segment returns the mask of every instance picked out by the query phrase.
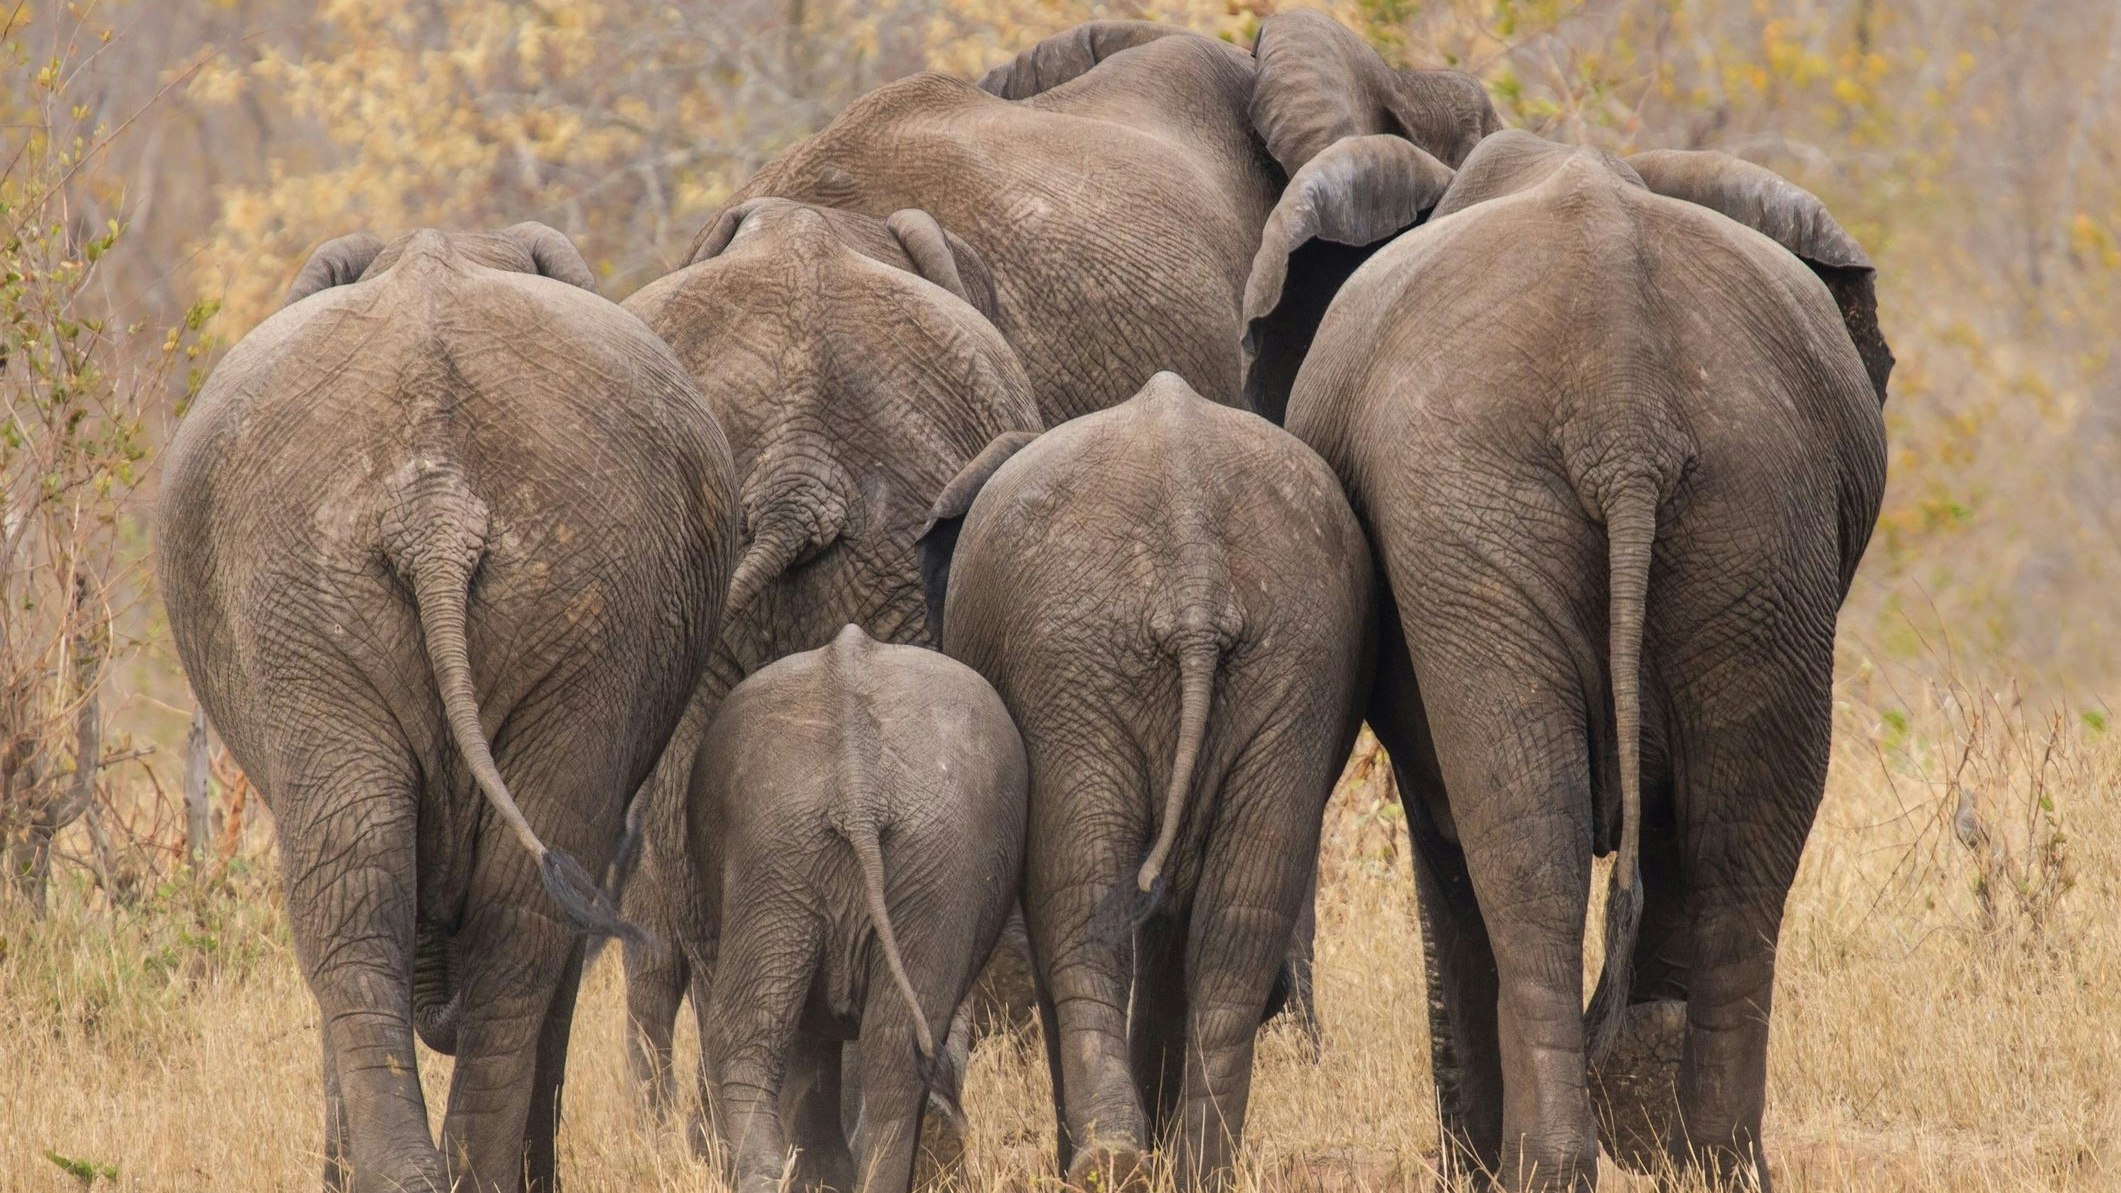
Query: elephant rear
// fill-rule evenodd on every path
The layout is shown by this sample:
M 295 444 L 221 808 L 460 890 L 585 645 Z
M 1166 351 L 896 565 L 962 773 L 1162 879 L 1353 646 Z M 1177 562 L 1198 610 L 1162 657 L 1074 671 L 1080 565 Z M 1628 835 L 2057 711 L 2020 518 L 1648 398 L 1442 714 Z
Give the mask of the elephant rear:
M 1356 731 L 1369 615 L 1370 563 L 1360 530 L 1329 470 L 1302 445 L 1257 416 L 1207 401 L 1172 374 L 1159 374 L 1130 402 L 1062 425 L 1011 454 L 993 448 L 939 499 L 930 546 L 955 542 L 947 564 L 929 569 L 947 591 L 940 603 L 944 648 L 993 682 L 1024 734 L 1032 775 L 1024 899 L 1064 1121 L 1062 1162 L 1070 1181 L 1127 1179 L 1165 1127 L 1178 1127 L 1181 1171 L 1205 1180 L 1226 1168 L 1241 1132 L 1254 1031 L 1269 1003 L 1312 879 L 1323 807 Z
M 326 246 L 305 270 L 293 302 L 234 348 L 173 441 L 159 519 L 159 565 L 178 649 L 206 712 L 273 807 L 282 843 L 291 927 L 325 1022 L 329 1174 L 439 1188 L 447 1175 L 427 1130 L 411 1051 L 415 938 L 447 940 L 443 988 L 422 982 L 419 993 L 463 1006 L 463 1031 L 430 1038 L 459 1050 L 459 1091 L 444 1129 L 472 1171 L 511 1185 L 523 1171 L 546 1172 L 559 1069 L 536 1043 L 572 999 L 573 927 L 601 900 L 588 874 L 610 856 L 626 799 L 661 750 L 710 646 L 735 529 L 728 449 L 677 363 L 639 322 L 584 290 L 591 275 L 559 234 L 529 224 L 488 236 L 415 233 L 391 245 L 356 236 Z
M 1825 781 L 1836 613 L 1876 516 L 1883 483 L 1882 395 L 1892 356 L 1877 336 L 1868 262 L 1815 198 L 1763 170 L 1716 154 L 1616 156 L 1509 132 L 1487 138 L 1450 181 L 1430 221 L 1378 251 L 1333 299 L 1290 394 L 1289 426 L 1336 465 L 1368 527 L 1394 599 L 1370 719 L 1400 773 L 1421 888 L 1435 1065 L 1453 1160 L 1502 1173 L 1511 1188 L 1569 1187 L 1594 1173 L 1600 1143 L 1633 1165 L 1698 1164 L 1767 1181 L 1759 1150 L 1774 945 L 1782 905 Z M 1586 1013 L 1580 973 L 1592 855 L 1617 852 L 1608 903 L 1605 969 Z M 1607 1090 L 1651 1091 L 1634 1107 Z
M 938 1046 L 1014 905 L 1023 844 L 1025 763 L 1017 731 L 994 691 L 969 669 L 931 650 L 878 643 L 851 624 L 826 647 L 785 657 L 734 688 L 702 744 L 689 805 L 690 841 L 714 915 L 689 945 L 708 974 L 709 1006 L 702 1020 L 714 1110 L 745 1193 L 779 1188 L 796 1147 L 798 1185 L 902 1192 L 909 1187 L 924 1109 L 933 1091 L 953 1113 L 958 1080 Z M 861 1123 L 856 1155 L 840 1132 L 842 1040 L 859 1039 Z

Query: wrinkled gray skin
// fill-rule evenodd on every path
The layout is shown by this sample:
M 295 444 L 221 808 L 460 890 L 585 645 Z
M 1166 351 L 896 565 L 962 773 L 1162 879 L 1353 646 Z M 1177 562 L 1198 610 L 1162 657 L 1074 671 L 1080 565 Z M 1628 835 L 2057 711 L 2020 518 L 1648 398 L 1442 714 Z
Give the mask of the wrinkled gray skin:
M 882 217 L 902 208 L 923 208 L 976 249 L 990 271 L 995 323 L 1021 355 L 1047 426 L 1130 398 L 1158 369 L 1175 371 L 1218 400 L 1242 403 L 1238 344 L 1242 295 L 1260 232 L 1288 174 L 1337 137 L 1363 133 L 1400 133 L 1452 164 L 1499 123 L 1478 81 L 1452 71 L 1393 71 L 1358 36 L 1320 13 L 1299 10 L 1264 19 L 1256 57 L 1224 42 L 1148 21 L 1097 21 L 1050 38 L 972 83 L 928 73 L 890 83 L 851 105 L 832 124 L 767 165 L 730 200 L 733 207 L 757 196 L 782 196 Z
M 1253 53 L 1176 27 L 1141 21 L 1095 21 L 1042 41 L 972 84 L 938 74 L 916 75 L 879 88 L 761 170 L 700 233 L 702 247 L 721 237 L 730 213 L 761 196 L 783 196 L 882 218 L 904 208 L 925 209 L 972 248 L 981 264 L 963 269 L 969 292 L 1021 355 L 1046 426 L 1131 398 L 1156 370 L 1176 371 L 1208 395 L 1279 420 L 1291 370 L 1245 381 L 1239 347 L 1245 288 L 1263 226 L 1289 176 L 1338 139 L 1369 134 L 1408 138 L 1444 162 L 1455 163 L 1500 122 L 1478 80 L 1454 70 L 1393 70 L 1357 35 L 1320 12 L 1297 10 L 1264 19 Z M 1291 1010 L 1318 1041 L 1310 997 L 1311 915 L 1308 909 L 1291 950 Z M 1346 202 L 1358 200 L 1360 179 L 1337 173 L 1319 182 Z
M 625 304 L 674 346 L 730 440 L 740 485 L 745 535 L 720 640 L 686 723 L 641 799 L 642 865 L 625 889 L 624 909 L 655 938 L 626 946 L 633 1065 L 658 1108 L 671 1101 L 671 1028 L 692 974 L 681 948 L 687 916 L 703 915 L 682 844 L 682 795 L 701 734 L 720 700 L 742 677 L 786 655 L 823 646 L 851 622 L 882 641 L 933 645 L 927 632 L 915 544 L 935 495 L 995 436 L 1040 427 L 1031 389 L 1012 350 L 975 306 L 990 302 L 979 257 L 920 211 L 898 211 L 883 219 L 769 199 L 733 207 L 711 230 L 694 263 L 640 290 Z
M 1007 441 L 989 448 L 943 496 L 922 550 L 951 557 L 929 577 L 948 594 L 940 607 L 945 648 L 993 682 L 1023 733 L 1032 771 L 1024 898 L 1060 1119 L 1060 1162 L 1072 1186 L 1115 1188 L 1139 1172 L 1147 1150 L 1168 1134 L 1185 1182 L 1220 1181 L 1242 1136 L 1255 1034 L 1313 879 L 1324 805 L 1358 728 L 1373 572 L 1361 532 L 1332 474 L 1307 448 L 1259 417 L 1207 401 L 1172 374 L 1159 374 L 1129 403 L 1061 425 L 1022 449 Z
M 994 690 L 970 669 L 932 650 L 878 643 L 851 624 L 826 647 L 788 657 L 754 674 L 729 694 L 700 751 L 688 806 L 689 840 L 713 911 L 690 946 L 711 979 L 703 1041 L 718 1128 L 730 1147 L 739 1193 L 779 1190 L 792 1146 L 800 1150 L 795 1187 L 901 1193 L 909 1189 L 929 1083 L 955 1087 L 939 1044 L 1012 910 L 1022 859 L 1027 762 L 1016 728 Z M 860 1108 L 851 1143 L 841 1130 L 842 1042 L 859 1036 Z
M 707 661 L 734 552 L 736 495 L 728 448 L 678 360 L 640 321 L 595 295 L 578 253 L 552 229 L 522 224 L 497 235 L 414 233 L 389 245 L 358 235 L 324 245 L 300 274 L 287 306 L 229 351 L 171 444 L 158 523 L 159 573 L 179 653 L 203 707 L 275 813 L 292 938 L 321 1015 L 326 1100 L 325 1186 L 369 1190 L 558 1188 L 552 1149 L 584 928 L 620 928 L 582 866 L 601 871 L 619 839 L 626 801 L 660 755 Z M 457 1056 L 440 1151 L 431 1137 L 414 1054 L 415 1016 L 423 1040 Z
M 1870 262 L 1813 197 L 1761 168 L 1716 153 L 1607 154 L 1507 132 L 1485 140 L 1455 174 L 1382 137 L 1340 144 L 1341 168 L 1370 174 L 1373 203 L 1341 207 L 1309 201 L 1297 181 L 1262 250 L 1252 296 L 1254 349 L 1273 350 L 1280 288 L 1301 289 L 1309 236 L 1328 230 L 1348 246 L 1387 236 L 1404 213 L 1433 208 L 1432 220 L 1378 251 L 1334 298 L 1288 401 L 1288 427 L 1334 464 L 1361 515 L 1391 592 L 1369 721 L 1393 757 L 1407 805 L 1428 945 L 1436 1070 L 1456 1154 L 1516 1189 L 1593 1185 L 1603 1119 L 1609 1149 L 1637 1167 L 1671 1158 L 1768 1185 L 1760 1138 L 1776 932 L 1827 771 L 1835 617 L 1878 513 L 1886 468 L 1880 406 L 1892 356 L 1877 331 Z M 1606 971 L 1587 1014 L 1581 997 L 1582 934 L 1594 853 L 1616 852 Z

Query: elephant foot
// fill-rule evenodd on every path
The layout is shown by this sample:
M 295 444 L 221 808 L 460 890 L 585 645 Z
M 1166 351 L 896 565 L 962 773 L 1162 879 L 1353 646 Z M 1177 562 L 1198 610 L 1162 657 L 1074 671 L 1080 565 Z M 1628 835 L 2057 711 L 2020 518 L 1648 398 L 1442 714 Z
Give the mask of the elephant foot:
M 1654 1173 L 1662 1168 L 1680 1124 L 1676 1085 L 1688 1024 L 1685 1001 L 1663 1000 L 1630 1006 L 1612 1051 L 1589 1075 L 1601 1143 L 1615 1162 L 1638 1174 Z
M 1094 1142 L 1089 1146 L 1081 1149 L 1069 1167 L 1064 1181 L 1068 1188 L 1086 1193 L 1116 1193 L 1121 1190 L 1147 1190 L 1151 1182 L 1147 1157 L 1141 1149 L 1131 1145 Z
M 705 1112 L 696 1108 L 686 1118 L 685 1133 L 689 1150 L 695 1159 L 704 1162 L 711 1162 L 715 1159 L 713 1134 Z
M 923 1117 L 916 1162 L 914 1188 L 928 1188 L 962 1170 L 966 1146 L 966 1124 L 959 1110 L 943 1097 L 930 1092 L 927 1111 Z

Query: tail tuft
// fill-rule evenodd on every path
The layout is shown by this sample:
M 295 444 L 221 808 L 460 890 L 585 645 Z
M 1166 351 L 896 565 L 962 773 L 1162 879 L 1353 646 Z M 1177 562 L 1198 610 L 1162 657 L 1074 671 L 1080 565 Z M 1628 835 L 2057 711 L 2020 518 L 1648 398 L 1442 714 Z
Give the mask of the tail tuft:
M 931 1056 L 922 1053 L 917 1045 L 913 1050 L 915 1071 L 926 1094 L 929 1109 L 940 1114 L 947 1124 L 949 1134 L 961 1139 L 965 1135 L 967 1127 L 960 1099 L 958 1069 L 946 1049 Z
M 649 937 L 643 930 L 623 919 L 609 896 L 579 862 L 562 850 L 547 848 L 540 860 L 540 873 L 545 887 L 577 929 L 594 937 L 614 937 L 636 945 L 649 944 Z
M 1159 911 L 1169 889 L 1168 876 L 1159 875 L 1145 888 L 1138 892 L 1130 912 L 1130 919 L 1133 926 L 1139 928 Z

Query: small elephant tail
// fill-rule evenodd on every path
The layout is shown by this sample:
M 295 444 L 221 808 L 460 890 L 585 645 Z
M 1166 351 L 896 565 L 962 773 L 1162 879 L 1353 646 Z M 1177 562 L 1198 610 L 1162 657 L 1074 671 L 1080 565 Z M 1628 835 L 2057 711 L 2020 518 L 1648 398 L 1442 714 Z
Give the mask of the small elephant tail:
M 1609 671 L 1614 708 L 1622 808 L 1621 840 L 1609 890 L 1605 927 L 1606 949 L 1603 970 L 1586 1015 L 1587 1052 L 1594 1067 L 1606 1056 L 1617 1038 L 1627 1008 L 1633 957 L 1644 903 L 1640 875 L 1641 777 L 1640 747 L 1641 719 L 1640 664 L 1650 565 L 1653 557 L 1659 497 L 1654 485 L 1639 483 L 1618 487 L 1604 503 L 1609 557 Z
M 1221 656 L 1221 645 L 1210 636 L 1189 639 L 1178 651 L 1180 687 L 1180 731 L 1156 840 L 1138 875 L 1138 888 L 1144 897 L 1134 918 L 1146 919 L 1160 901 L 1162 879 L 1182 823 L 1207 728 L 1215 675 Z
M 577 929 L 591 934 L 640 939 L 640 930 L 622 920 L 598 884 L 570 854 L 546 846 L 531 827 L 499 773 L 482 723 L 469 661 L 467 620 L 471 578 L 485 549 L 490 513 L 454 466 L 422 462 L 416 468 L 396 514 L 386 522 L 383 545 L 387 555 L 410 586 L 429 659 L 453 737 L 489 805 L 538 864 L 543 884 Z
M 884 865 L 875 823 L 869 816 L 856 816 L 841 828 L 851 845 L 861 872 L 868 912 L 891 975 L 911 1013 L 924 1080 L 933 1081 L 930 1076 L 938 1056 L 935 1040 L 902 957 L 886 900 Z

